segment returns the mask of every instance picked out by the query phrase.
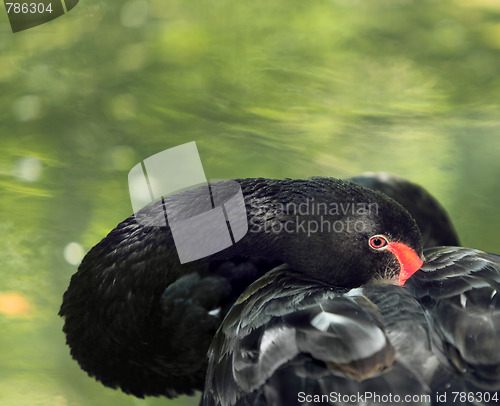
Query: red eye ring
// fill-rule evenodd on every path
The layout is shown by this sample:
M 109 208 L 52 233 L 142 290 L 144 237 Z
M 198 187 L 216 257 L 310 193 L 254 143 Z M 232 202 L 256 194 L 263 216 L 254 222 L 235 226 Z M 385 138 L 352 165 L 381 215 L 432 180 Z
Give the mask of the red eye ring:
M 388 244 L 388 241 L 386 237 L 382 235 L 375 235 L 371 237 L 370 236 L 369 243 L 370 247 L 377 250 L 381 250 L 386 248 Z

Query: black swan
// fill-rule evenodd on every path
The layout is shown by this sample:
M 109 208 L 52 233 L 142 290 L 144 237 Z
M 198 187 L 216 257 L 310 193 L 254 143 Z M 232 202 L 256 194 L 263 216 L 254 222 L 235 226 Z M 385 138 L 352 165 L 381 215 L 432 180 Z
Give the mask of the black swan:
M 162 201 L 138 212 L 139 223 L 134 216 L 123 221 L 86 255 L 63 297 L 60 315 L 65 318 L 64 331 L 73 356 L 84 370 L 107 386 L 117 387 L 136 396 L 153 395 L 175 396 L 203 389 L 207 363 L 206 353 L 225 312 L 242 291 L 253 281 L 280 263 L 288 263 L 297 271 L 326 282 L 348 287 L 362 285 L 377 272 L 382 276 L 397 260 L 394 255 L 366 250 L 368 238 L 380 233 L 396 236 L 415 250 L 417 259 L 421 254 L 420 236 L 416 224 L 405 209 L 384 195 L 345 181 L 331 178 L 316 178 L 308 180 L 291 180 L 247 179 L 239 180 L 244 196 L 249 226 L 247 235 L 233 246 L 204 260 L 180 264 L 169 228 L 148 226 L 148 221 L 155 225 L 159 216 L 163 217 Z M 188 213 L 200 204 L 201 190 L 195 189 L 168 198 L 171 208 L 179 201 L 179 212 Z M 218 201 L 226 201 L 225 190 L 224 186 L 216 188 Z M 380 257 L 385 258 L 375 271 L 372 262 Z M 359 250 L 360 255 L 345 256 L 343 251 Z M 351 273 L 354 263 L 358 272 Z M 322 227 L 312 232 L 310 227 Z
M 250 231 L 239 243 L 206 259 L 180 265 L 168 227 L 162 228 L 146 225 L 162 214 L 161 202 L 140 211 L 140 226 L 134 217 L 125 220 L 87 254 L 64 296 L 60 313 L 65 319 L 64 329 L 72 354 L 84 370 L 104 383 L 140 397 L 147 395 L 174 396 L 203 389 L 207 366 L 206 352 L 222 320 L 237 299 L 210 349 L 210 363 L 204 400 L 205 404 L 292 404 L 298 400 L 295 389 L 285 392 L 299 375 L 313 386 L 303 396 L 322 393 L 329 388 L 345 388 L 344 394 L 363 388 L 378 388 L 378 395 L 393 393 L 421 395 L 454 389 L 461 395 L 472 390 L 490 397 L 498 389 L 499 359 L 492 349 L 498 347 L 500 337 L 496 291 L 499 284 L 499 257 L 463 248 L 437 248 L 425 251 L 426 264 L 399 287 L 421 265 L 422 249 L 437 245 L 458 245 L 458 239 L 444 209 L 422 187 L 388 175 L 369 175 L 351 180 L 377 190 L 403 204 L 415 219 L 424 237 L 423 244 L 414 222 L 405 209 L 383 194 L 337 179 L 283 180 L 253 179 L 238 180 L 243 190 Z M 334 315 L 341 317 L 354 331 L 339 324 L 337 332 L 344 340 L 362 327 L 367 329 L 362 345 L 370 346 L 370 331 L 376 339 L 376 353 L 359 355 L 360 340 L 346 340 L 343 354 L 324 350 Z M 300 345 L 290 341 L 281 352 L 267 342 L 280 327 L 303 338 Z M 195 211 L 199 191 L 184 192 L 179 209 L 185 211 L 186 193 Z M 260 355 L 263 336 L 274 357 Z M 256 311 L 246 303 L 253 298 L 262 304 Z M 242 321 L 256 330 L 234 329 Z M 324 224 L 325 230 L 310 230 L 310 225 Z M 223 187 L 217 189 L 221 200 L 226 197 Z M 292 366 L 290 358 L 292 353 L 299 357 Z M 241 293 L 255 280 L 255 284 L 238 299 Z M 245 364 L 240 357 L 254 357 Z M 261 376 L 255 375 L 257 368 L 264 369 Z
M 202 406 L 263 405 L 283 406 L 324 404 L 341 405 L 347 404 L 360 405 L 400 404 L 413 405 L 470 405 L 493 404 L 499 402 L 500 378 L 500 302 L 497 298 L 497 290 L 500 286 L 500 256 L 460 247 L 439 247 L 424 251 L 427 262 L 401 287 L 388 280 L 384 283 L 376 275 L 374 280 L 356 288 L 340 288 L 309 278 L 285 265 L 275 268 L 250 286 L 241 296 L 229 312 L 211 345 L 205 390 L 202 401 Z

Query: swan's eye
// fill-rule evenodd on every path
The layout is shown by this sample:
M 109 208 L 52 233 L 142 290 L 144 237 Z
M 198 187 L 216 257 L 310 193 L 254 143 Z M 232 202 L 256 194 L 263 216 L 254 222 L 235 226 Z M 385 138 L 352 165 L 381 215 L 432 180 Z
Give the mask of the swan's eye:
M 388 241 L 386 237 L 382 235 L 374 235 L 376 236 L 372 236 L 369 240 L 369 244 L 371 248 L 378 250 L 384 249 L 388 246 Z

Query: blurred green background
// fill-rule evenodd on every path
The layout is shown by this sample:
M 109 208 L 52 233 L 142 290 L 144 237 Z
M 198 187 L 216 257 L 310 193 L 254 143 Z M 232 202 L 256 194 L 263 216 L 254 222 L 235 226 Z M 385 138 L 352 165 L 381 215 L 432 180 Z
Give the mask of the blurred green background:
M 57 314 L 63 293 L 82 255 L 131 212 L 126 173 L 139 161 L 155 153 L 189 141 L 197 141 L 207 178 L 266 177 L 352 176 L 364 171 L 390 171 L 424 185 L 447 206 L 465 245 L 500 253 L 500 216 L 498 212 L 500 192 L 500 2 L 496 0 L 256 0 L 245 2 L 222 0 L 83 0 L 68 14 L 41 26 L 12 35 L 6 13 L 0 12 L 0 214 L 0 404 L 12 406 L 196 405 L 197 398 L 139 400 L 102 386 L 82 372 L 69 355 Z

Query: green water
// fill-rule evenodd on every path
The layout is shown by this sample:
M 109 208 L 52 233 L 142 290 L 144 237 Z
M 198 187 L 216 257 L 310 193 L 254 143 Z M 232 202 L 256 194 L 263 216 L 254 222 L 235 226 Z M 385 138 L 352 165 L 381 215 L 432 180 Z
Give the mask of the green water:
M 137 162 L 157 152 L 193 140 L 197 143 L 207 178 L 350 176 L 366 171 L 390 171 L 420 183 L 436 195 L 449 210 L 465 245 L 499 253 L 500 115 L 500 2 L 489 0 L 340 0 L 206 1 L 154 0 L 148 1 L 82 0 L 71 12 L 47 24 L 13 35 L 4 11 L 0 14 L 0 253 L 0 405 L 80 406 L 197 404 L 197 399 L 137 399 L 104 387 L 87 376 L 70 357 L 57 315 L 63 292 L 76 268 L 66 247 L 82 247 L 86 252 L 131 212 L 126 174 Z

